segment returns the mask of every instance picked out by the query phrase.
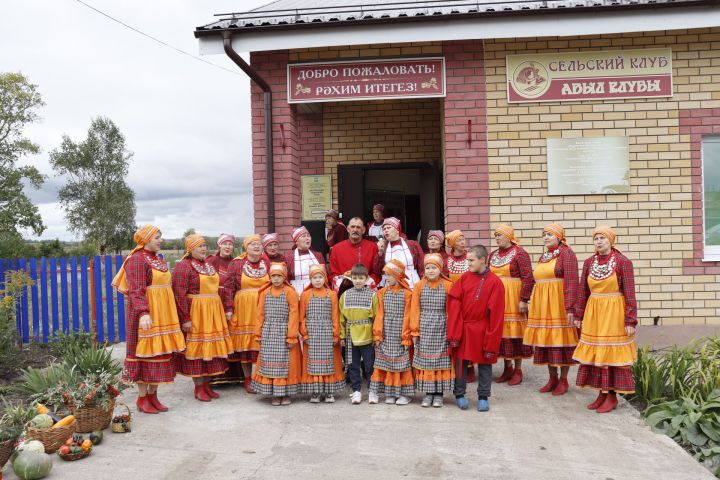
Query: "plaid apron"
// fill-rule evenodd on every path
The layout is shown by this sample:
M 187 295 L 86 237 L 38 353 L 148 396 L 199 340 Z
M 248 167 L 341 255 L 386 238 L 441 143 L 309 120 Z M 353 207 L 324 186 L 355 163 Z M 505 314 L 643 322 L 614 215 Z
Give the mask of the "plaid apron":
M 289 350 L 287 344 L 287 339 L 289 312 L 289 307 L 284 291 L 277 298 L 269 294 L 265 297 L 264 310 L 265 315 L 261 333 L 260 366 L 259 372 L 262 376 L 270 378 L 287 378 L 289 371 Z
M 403 291 L 399 289 L 397 293 L 387 290 L 384 295 L 383 302 L 384 313 L 383 330 L 383 340 L 376 348 L 374 368 L 391 372 L 404 372 L 411 368 L 409 354 L 402 344 L 402 327 L 404 315 L 405 299 Z
M 334 364 L 333 333 L 333 328 L 331 312 L 331 301 L 329 294 L 322 298 L 316 297 L 313 295 L 309 302 L 307 310 L 306 321 L 308 336 L 308 355 L 307 370 L 309 375 L 330 375 L 335 373 Z
M 355 309 L 362 309 L 368 312 L 372 310 L 373 291 L 366 287 L 360 289 L 354 288 L 347 290 L 344 294 L 344 310 Z M 356 320 L 347 320 L 346 325 L 346 336 L 345 363 L 346 367 L 352 363 L 352 348 L 351 325 L 361 325 L 368 324 L 372 325 L 374 319 L 368 318 Z
M 446 325 L 447 318 L 446 309 L 446 290 L 441 286 L 437 288 L 431 288 L 425 284 L 420 295 L 420 336 L 416 346 L 413 362 L 413 367 L 423 370 L 443 370 L 451 368 L 451 360 L 448 353 L 448 349 Z

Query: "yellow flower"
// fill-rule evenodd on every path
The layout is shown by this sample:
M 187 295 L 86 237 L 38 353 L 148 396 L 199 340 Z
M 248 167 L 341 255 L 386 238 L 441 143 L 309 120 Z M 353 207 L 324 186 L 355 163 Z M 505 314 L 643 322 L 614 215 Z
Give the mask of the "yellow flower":
M 3 301 L 4 305 L 9 307 L 13 306 L 14 302 L 14 301 L 13 297 L 9 296 L 7 296 L 3 298 Z

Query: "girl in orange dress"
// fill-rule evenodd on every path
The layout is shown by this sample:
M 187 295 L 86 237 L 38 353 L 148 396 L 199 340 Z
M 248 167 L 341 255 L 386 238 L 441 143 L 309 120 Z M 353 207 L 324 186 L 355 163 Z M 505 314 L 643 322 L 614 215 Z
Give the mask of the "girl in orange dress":
M 558 224 L 548 224 L 543 231 L 543 239 L 546 249 L 533 273 L 535 284 L 529 305 L 528 320 L 522 343 L 534 347 L 534 365 L 548 365 L 549 380 L 540 390 L 541 393 L 551 392 L 555 396 L 565 394 L 569 388 L 567 378 L 570 366 L 576 363 L 572 358 L 579 337 L 574 322 L 578 299 L 578 265 L 576 255 L 566 243 L 563 227 Z M 558 366 L 561 370 L 558 378 Z
M 162 245 L 162 234 L 156 226 L 146 224 L 134 233 L 134 240 L 138 244 L 125 260 L 112 283 L 125 297 L 127 301 L 126 334 L 126 356 L 123 376 L 125 380 L 135 382 L 138 386 L 139 395 L 136 404 L 140 412 L 155 414 L 169 410 L 157 398 L 158 384 L 174 382 L 175 370 L 172 360 L 173 353 L 185 351 L 185 343 L 177 313 L 171 285 L 171 274 L 165 261 L 157 255 Z
M 299 330 L 304 344 L 303 355 L 302 382 L 303 392 L 311 395 L 310 403 L 318 403 L 323 400 L 327 403 L 334 403 L 334 394 L 345 388 L 345 381 L 340 344 L 340 314 L 337 294 L 329 287 L 325 268 L 321 265 L 312 265 L 309 272 L 311 283 L 303 292 L 300 298 L 300 321 Z
M 386 404 L 406 405 L 410 403 L 414 394 L 414 383 L 409 350 L 412 345 L 412 338 L 410 330 L 410 308 L 412 293 L 408 285 L 405 264 L 397 259 L 392 259 L 383 266 L 383 272 L 386 276 L 386 286 L 378 291 L 378 311 L 373 323 L 373 339 L 375 347 L 375 358 L 373 372 L 370 382 L 368 403 L 378 403 L 378 393 L 386 393 Z
M 287 282 L 287 268 L 285 264 L 273 263 L 269 269 L 270 281 L 261 290 L 259 295 L 255 333 L 256 340 L 260 343 L 260 350 L 252 383 L 253 390 L 260 394 L 273 397 L 272 406 L 289 405 L 291 401 L 290 397 L 300 392 L 302 361 L 301 352 L 298 343 L 299 319 L 298 298 L 296 290 Z
M 499 248 L 491 252 L 489 259 L 490 270 L 501 279 L 505 288 L 505 307 L 503 333 L 499 356 L 504 358 L 505 367 L 503 373 L 494 380 L 498 383 L 508 382 L 510 386 L 520 384 L 523 378 L 522 369 L 522 360 L 533 356 L 532 347 L 523 344 L 523 337 L 527 321 L 528 303 L 534 284 L 531 261 L 527 252 L 518 245 L 519 241 L 515 236 L 514 228 L 509 225 L 500 225 L 495 230 L 495 238 Z M 515 367 L 511 367 L 514 359 Z
M 447 331 L 447 296 L 452 287 L 452 283 L 443 273 L 443 259 L 438 253 L 428 253 L 424 259 L 424 276 L 413 290 L 410 312 L 410 331 L 414 346 L 413 367 L 415 382 L 415 389 L 425 393 L 421 405 L 423 407 L 443 407 L 443 395 L 445 391 L 453 392 L 454 382 L 452 359 L 448 352 Z
M 637 313 L 632 262 L 614 247 L 616 234 L 610 227 L 602 226 L 592 231 L 596 253 L 584 262 L 580 293 L 580 299 L 576 326 L 581 327 L 581 336 L 572 358 L 580 363 L 576 381 L 576 386 L 593 388 L 599 391 L 597 399 L 586 407 L 599 413 L 611 412 L 617 405 L 617 393 L 635 393 L 635 385 L 631 366 L 637 359 L 637 349 L 635 339 L 635 330 L 637 323 Z
M 254 393 L 251 386 L 252 376 L 252 364 L 257 361 L 259 345 L 255 340 L 255 331 L 259 289 L 269 281 L 268 273 L 270 264 L 264 255 L 260 236 L 254 234 L 245 237 L 243 241 L 244 253 L 231 261 L 228 270 L 228 280 L 225 286 L 225 309 L 229 324 L 229 329 L 235 352 L 230 357 L 230 362 L 241 365 L 245 388 L 248 393 Z
M 223 374 L 227 369 L 227 358 L 233 351 L 221 298 L 219 293 L 220 277 L 214 267 L 205 261 L 207 253 L 207 244 L 202 236 L 193 234 L 185 238 L 186 255 L 175 267 L 172 284 L 179 316 L 186 339 L 187 347 L 183 355 L 176 355 L 176 362 L 179 373 L 193 378 L 195 387 L 194 394 L 197 400 L 206 402 L 220 396 L 210 386 L 211 377 Z

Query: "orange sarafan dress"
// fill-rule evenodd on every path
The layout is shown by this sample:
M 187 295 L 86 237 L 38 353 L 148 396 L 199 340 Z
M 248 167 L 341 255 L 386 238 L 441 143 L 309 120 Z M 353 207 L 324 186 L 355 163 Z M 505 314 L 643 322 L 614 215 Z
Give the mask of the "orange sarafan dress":
M 171 274 L 165 261 L 154 253 L 144 249 L 132 253 L 123 266 L 125 273 L 124 282 L 117 287 L 126 297 L 128 306 L 126 324 L 126 354 L 124 378 L 134 382 L 156 384 L 173 382 L 175 370 L 172 360 L 172 354 L 184 351 L 186 347 L 177 313 L 171 282 Z M 139 318 L 145 314 L 149 314 L 152 321 L 152 327 L 147 330 L 139 330 Z
M 416 389 L 427 394 L 441 394 L 445 392 L 452 392 L 454 385 L 454 372 L 452 358 L 449 353 L 447 337 L 447 298 L 453 284 L 449 279 L 439 278 L 433 281 L 423 278 L 414 287 L 411 301 L 410 318 L 410 332 L 412 337 L 419 337 L 414 349 L 413 364 Z
M 625 326 L 637 326 L 637 313 L 632 262 L 614 248 L 609 255 L 594 255 L 585 261 L 582 276 L 579 311 L 582 316 L 582 329 L 581 336 L 573 357 L 579 364 L 576 386 L 598 389 L 602 392 L 633 393 L 636 389 L 631 367 L 637 358 L 637 348 L 634 336 L 628 336 L 625 331 Z
M 252 380 L 252 389 L 259 394 L 278 397 L 284 397 L 300 393 L 302 361 L 301 349 L 298 341 L 299 321 L 299 302 L 296 290 L 286 283 L 279 287 L 267 285 L 259 294 L 255 332 L 255 339 L 260 343 L 260 350 Z
M 186 257 L 176 265 L 173 277 L 173 289 L 181 323 L 191 322 L 191 328 L 186 333 L 186 350 L 184 354 L 176 356 L 178 372 L 189 377 L 217 376 L 227 371 L 227 359 L 233 348 L 230 338 L 222 302 L 219 293 L 219 274 L 211 265 L 204 261 Z
M 303 340 L 302 385 L 303 393 L 314 395 L 332 395 L 345 388 L 345 379 L 340 344 L 340 314 L 337 294 L 328 287 L 317 288 L 310 286 L 303 291 L 300 299 L 299 322 L 299 331 Z
M 577 329 L 569 323 L 567 313 L 575 313 L 578 286 L 577 260 L 573 250 L 562 244 L 556 248 L 548 250 L 541 258 L 533 273 L 535 284 L 530 301 L 527 324 L 524 335 L 523 343 L 534 348 L 534 365 L 569 366 L 576 363 L 572 358 L 578 339 Z

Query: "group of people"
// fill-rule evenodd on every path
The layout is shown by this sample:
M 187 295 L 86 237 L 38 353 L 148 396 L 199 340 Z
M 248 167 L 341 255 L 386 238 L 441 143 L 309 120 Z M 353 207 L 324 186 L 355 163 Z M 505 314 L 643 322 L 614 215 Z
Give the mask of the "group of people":
M 610 227 L 599 227 L 591 234 L 596 252 L 585 261 L 579 279 L 577 258 L 565 239 L 564 228 L 554 223 L 543 229 L 544 251 L 535 267 L 509 224 L 495 228 L 496 249 L 489 253 L 482 245 L 468 247 L 462 231 L 429 231 L 427 252 L 403 235 L 399 219 L 382 217 L 380 229 L 373 229 L 383 208 L 376 204 L 370 225 L 357 217 L 342 225 L 335 210 L 328 213 L 325 240 L 333 242 L 328 259 L 311 249 L 311 234 L 302 226 L 292 231 L 293 248 L 283 255 L 277 234 L 245 236 L 242 255 L 233 257 L 237 239 L 225 233 L 218 238 L 218 250 L 210 256 L 203 236 L 191 235 L 185 239 L 186 254 L 171 273 L 158 253 L 163 238 L 156 226 L 146 225 L 135 233 L 136 248 L 128 256 L 113 283 L 127 298 L 127 351 L 124 377 L 138 384 L 138 410 L 151 414 L 168 410 L 157 398 L 158 384 L 172 382 L 176 372 L 193 378 L 195 399 L 206 402 L 219 397 L 212 384 L 243 379 L 247 392 L 270 396 L 272 405 L 288 405 L 296 394 L 308 394 L 312 403 L 332 402 L 349 380 L 352 404 L 362 403 L 362 383 L 368 383 L 367 403 L 378 403 L 381 394 L 389 404 L 407 405 L 417 391 L 423 392 L 422 407 L 442 407 L 444 393 L 454 394 L 458 408 L 467 409 L 466 388 L 477 372 L 477 411 L 489 411 L 493 364 L 503 358 L 504 371 L 493 381 L 513 386 L 523 383 L 522 360 L 533 357 L 535 365 L 548 365 L 548 381 L 539 391 L 557 396 L 567 393 L 569 367 L 579 364 L 576 385 L 599 390 L 598 398 L 587 407 L 606 414 L 617 406 L 617 393 L 635 392 L 631 367 L 636 358 L 634 333 L 637 322 L 632 263 L 615 246 L 616 234 Z

